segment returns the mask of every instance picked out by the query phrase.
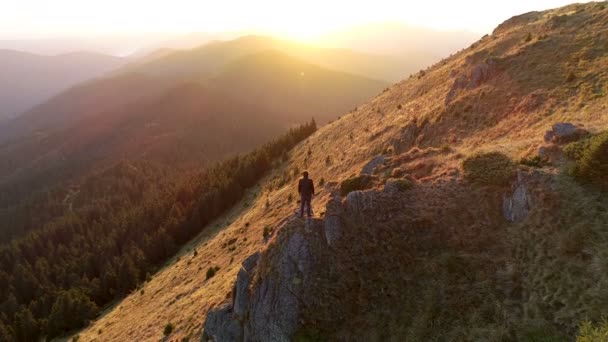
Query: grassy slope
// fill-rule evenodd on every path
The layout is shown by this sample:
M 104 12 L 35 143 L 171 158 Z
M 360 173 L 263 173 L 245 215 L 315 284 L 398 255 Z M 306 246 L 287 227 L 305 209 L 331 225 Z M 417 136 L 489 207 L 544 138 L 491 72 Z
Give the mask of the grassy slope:
M 432 204 L 439 207 L 447 193 L 441 184 L 457 181 L 461 159 L 475 151 L 499 149 L 515 158 L 528 153 L 541 144 L 544 131 L 555 121 L 570 121 L 583 123 L 591 130 L 605 129 L 608 125 L 606 90 L 608 9 L 601 9 L 596 3 L 534 14 L 528 22 L 525 17 L 512 20 L 473 46 L 430 68 L 419 78 L 415 77 L 397 84 L 359 108 L 322 129 L 293 151 L 289 160 L 270 176 L 246 209 L 237 209 L 220 221 L 214 230 L 206 232 L 191 246 L 199 251 L 193 259 L 191 253 L 183 250 L 181 259 L 172 261 L 143 287 L 144 293 L 135 292 L 81 333 L 81 340 L 123 340 L 128 336 L 136 340 L 159 340 L 165 323 L 172 321 L 178 329 L 170 338 L 197 337 L 207 309 L 223 301 L 228 293 L 243 258 L 262 247 L 262 230 L 267 225 L 275 225 L 294 211 L 295 203 L 287 201 L 293 190 L 294 177 L 285 185 L 278 186 L 274 179 L 307 168 L 316 180 L 323 178 L 327 182 L 337 181 L 358 172 L 366 162 L 389 146 L 408 124 L 415 122 L 420 131 L 414 144 L 419 147 L 394 159 L 402 161 L 400 167 L 417 179 L 423 196 L 416 197 L 419 205 Z M 570 182 L 558 179 L 556 197 L 545 198 L 524 224 L 508 226 L 500 235 L 516 255 L 500 254 L 524 269 L 517 274 L 533 274 L 522 282 L 530 296 L 522 306 L 527 313 L 551 311 L 541 308 L 553 299 L 565 298 L 560 305 L 566 311 L 553 310 L 564 317 L 540 317 L 564 330 L 571 331 L 573 319 L 586 313 L 576 307 L 578 295 L 591 296 L 605 280 L 600 275 L 606 259 L 598 243 L 607 235 L 601 228 L 607 219 L 601 214 L 605 204 L 600 197 Z M 448 106 L 444 101 L 458 73 L 464 74 L 490 56 L 497 61 L 498 73 L 480 86 L 460 92 Z M 555 245 L 568 234 L 579 234 L 570 230 L 578 222 L 580 226 L 590 222 L 594 234 L 580 233 L 594 263 L 589 263 L 576 247 L 571 247 L 574 255 L 560 252 Z M 322 191 L 314 203 L 315 213 L 323 212 L 328 191 Z M 220 265 L 218 275 L 206 282 L 204 273 L 208 265 Z M 233 237 L 238 239 L 236 251 L 230 253 L 221 246 Z M 475 207 L 478 199 L 462 194 L 468 201 L 461 203 Z M 570 82 L 565 82 L 571 72 L 577 76 Z M 450 144 L 450 149 L 432 149 Z M 594 281 L 596 287 L 585 286 Z M 529 32 L 533 38 L 526 42 Z M 266 209 L 267 199 L 272 205 Z M 571 205 L 570 198 L 578 199 Z

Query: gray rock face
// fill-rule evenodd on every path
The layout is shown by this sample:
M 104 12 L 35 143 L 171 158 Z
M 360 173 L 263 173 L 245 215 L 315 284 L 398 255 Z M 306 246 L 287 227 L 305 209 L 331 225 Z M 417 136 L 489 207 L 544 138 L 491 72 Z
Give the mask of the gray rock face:
M 488 62 L 477 65 L 472 69 L 471 74 L 471 78 L 469 84 L 466 86 L 471 89 L 479 86 L 491 78 L 495 70 L 495 63 L 489 60 Z
M 313 261 L 313 257 L 309 242 L 302 233 L 297 231 L 290 237 L 285 246 L 280 249 L 278 259 L 276 260 L 277 269 L 273 276 L 268 276 L 263 278 L 252 294 L 249 320 L 245 328 L 245 341 L 288 341 L 295 332 L 298 326 L 299 301 L 297 295 L 302 292 L 302 287 L 310 281 L 309 277 Z
M 562 143 L 566 143 L 578 140 L 588 134 L 588 131 L 571 123 L 560 122 L 553 125 L 551 130 L 546 132 L 544 138 L 546 143 L 553 142 L 561 144 Z
M 243 329 L 239 321 L 232 316 L 232 308 L 227 304 L 219 308 L 212 310 L 208 313 L 204 326 L 204 330 L 202 338 L 202 341 L 213 341 L 217 342 L 230 341 L 242 341 L 243 337 Z
M 569 136 L 576 133 L 577 128 L 578 127 L 571 123 L 557 123 L 552 126 L 552 129 L 555 136 L 560 137 L 564 137 Z
M 257 264 L 260 257 L 260 253 L 256 252 L 243 261 L 242 265 L 244 269 L 248 272 L 252 272 L 255 267 Z
M 519 171 L 517 182 L 513 185 L 511 194 L 508 194 L 503 197 L 503 215 L 506 220 L 510 222 L 519 222 L 525 219 L 529 214 L 532 204 L 527 183 L 523 174 Z
M 385 159 L 385 157 L 381 155 L 375 157 L 364 166 L 360 174 L 365 175 L 371 175 L 376 168 L 384 163 Z
M 249 290 L 248 288 L 251 281 L 251 275 L 242 267 L 237 274 L 237 278 L 233 292 L 233 311 L 235 316 L 240 319 L 243 319 L 249 304 Z
M 351 192 L 346 196 L 345 205 L 346 212 L 350 214 L 354 214 L 361 213 L 372 208 L 376 191 L 371 190 L 369 191 L 355 191 Z
M 233 300 L 232 307 L 234 316 L 241 321 L 245 319 L 246 313 L 249 303 L 250 294 L 249 293 L 249 286 L 253 276 L 253 272 L 260 256 L 258 251 L 247 258 L 242 264 L 242 268 L 239 270 L 233 291 Z
M 413 122 L 409 122 L 404 128 L 403 126 L 400 136 L 392 141 L 391 144 L 392 144 L 396 154 L 400 154 L 408 151 L 415 143 L 419 132 L 419 128 L 417 124 Z
M 466 89 L 473 89 L 478 87 L 492 78 L 496 73 L 496 63 L 491 60 L 478 64 L 472 67 L 469 75 L 461 75 L 456 78 L 451 88 L 446 97 L 445 101 L 446 105 L 452 101 L 461 90 Z
M 251 282 L 261 256 L 257 253 L 251 256 L 243 262 L 243 266 L 239 272 L 235 283 L 232 305 L 228 304 L 208 313 L 207 319 L 204 325 L 203 341 L 290 341 L 298 326 L 299 305 L 303 291 L 311 282 L 313 259 L 310 239 L 317 238 L 317 234 L 306 234 L 299 229 L 282 239 L 276 251 L 272 256 L 273 272 L 267 275 L 261 276 L 252 288 Z M 313 231 L 320 233 L 323 228 L 323 221 L 318 219 L 309 220 L 313 226 Z
M 338 194 L 332 194 L 332 196 L 328 202 L 326 208 L 325 220 L 324 229 L 326 241 L 329 246 L 333 246 L 340 238 L 342 234 L 341 229 L 341 217 L 343 210 L 341 199 Z

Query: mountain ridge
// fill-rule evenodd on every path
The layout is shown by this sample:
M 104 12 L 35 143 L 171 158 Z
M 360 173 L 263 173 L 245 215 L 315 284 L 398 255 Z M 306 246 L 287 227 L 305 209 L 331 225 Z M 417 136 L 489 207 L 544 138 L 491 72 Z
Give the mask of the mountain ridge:
M 176 326 L 169 338 L 199 338 L 204 320 L 206 338 L 229 331 L 240 333 L 231 319 L 269 313 L 256 327 L 276 327 L 265 336 L 345 340 L 428 339 L 495 339 L 520 340 L 529 336 L 571 341 L 582 319 L 600 319 L 605 277 L 594 269 L 605 262 L 605 245 L 596 238 L 606 236 L 605 195 L 566 176 L 559 163 L 538 167 L 516 166 L 518 176 L 509 180 L 508 186 L 477 186 L 464 177 L 463 162 L 483 152 L 498 151 L 513 160 L 538 156 L 543 148 L 562 149 L 544 140 L 545 132 L 558 122 L 575 122 L 594 134 L 608 128 L 605 101 L 608 11 L 600 4 L 590 3 L 541 12 L 534 20 L 514 21 L 457 54 L 430 67 L 397 84 L 313 134 L 289 153 L 288 160 L 269 175 L 247 199 L 210 227 L 213 231 L 198 237 L 151 280 L 80 334 L 84 340 L 119 340 L 121 336 L 162 339 L 162 329 L 168 322 Z M 253 270 L 240 263 L 257 252 L 263 254 L 244 293 L 255 296 L 272 278 L 301 298 L 294 317 L 285 306 L 272 306 L 272 300 L 291 299 L 268 288 L 268 303 L 253 302 L 238 312 L 234 288 L 239 272 Z M 295 218 L 294 182 L 305 168 L 316 181 L 324 183 L 313 202 L 314 213 L 323 214 L 324 225 L 315 222 L 309 226 Z M 327 241 L 327 220 L 332 214 L 331 204 L 341 186 L 352 185 L 371 161 L 377 170 L 369 175 L 369 188 L 356 188 L 339 200 L 341 233 L 333 250 Z M 317 256 L 324 266 L 296 270 L 292 279 L 274 278 L 271 271 L 283 267 L 280 256 L 318 246 L 321 250 Z M 503 205 L 522 192 L 531 198 L 532 206 L 520 222 L 510 222 L 505 216 Z M 206 280 L 200 267 L 220 267 L 213 277 Z M 301 241 L 314 241 L 308 234 L 325 234 L 308 247 Z M 317 296 L 301 291 L 309 287 Z M 229 240 L 235 247 L 227 252 Z

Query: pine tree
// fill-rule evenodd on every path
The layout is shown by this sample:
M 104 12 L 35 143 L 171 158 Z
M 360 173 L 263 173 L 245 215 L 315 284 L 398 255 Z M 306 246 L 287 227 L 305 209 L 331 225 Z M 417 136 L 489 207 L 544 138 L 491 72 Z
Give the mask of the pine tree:
M 28 342 L 37 340 L 40 332 L 38 322 L 34 318 L 31 312 L 26 308 L 22 308 L 15 316 L 14 320 L 15 332 L 15 336 L 18 341 Z

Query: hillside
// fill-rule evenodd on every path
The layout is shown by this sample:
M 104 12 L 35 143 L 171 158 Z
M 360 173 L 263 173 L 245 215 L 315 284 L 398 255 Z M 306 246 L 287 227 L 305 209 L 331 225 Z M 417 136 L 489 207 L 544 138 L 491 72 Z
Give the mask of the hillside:
M 79 52 L 49 56 L 32 54 L 18 51 L 6 50 L 0 50 L 0 113 L 13 117 L 21 113 L 76 84 L 104 74 L 118 68 L 126 62 L 123 58 L 93 53 Z
M 250 191 L 248 197 L 211 225 L 151 279 L 77 335 L 84 341 L 161 340 L 167 323 L 175 326 L 168 339 L 199 340 L 205 320 L 205 337 L 246 336 L 255 340 L 438 340 L 572 341 L 582 320 L 598 321 L 605 312 L 608 204 L 604 193 L 569 176 L 559 140 L 543 140 L 547 131 L 558 122 L 573 122 L 594 134 L 607 129 L 608 8 L 601 2 L 519 15 L 503 23 L 495 31 L 463 51 L 396 85 L 321 129 L 289 153 L 288 159 Z M 498 151 L 516 161 L 541 155 L 542 163 L 510 164 L 514 172 L 500 182 L 479 184 L 461 166 L 477 152 Z M 321 190 L 313 201 L 315 220 L 302 221 L 293 216 L 296 207 L 294 183 L 302 169 L 308 169 Z M 338 196 L 341 184 L 351 185 L 349 195 Z M 214 276 L 206 280 L 207 269 L 219 267 Z M 370 176 L 354 180 L 363 171 Z

